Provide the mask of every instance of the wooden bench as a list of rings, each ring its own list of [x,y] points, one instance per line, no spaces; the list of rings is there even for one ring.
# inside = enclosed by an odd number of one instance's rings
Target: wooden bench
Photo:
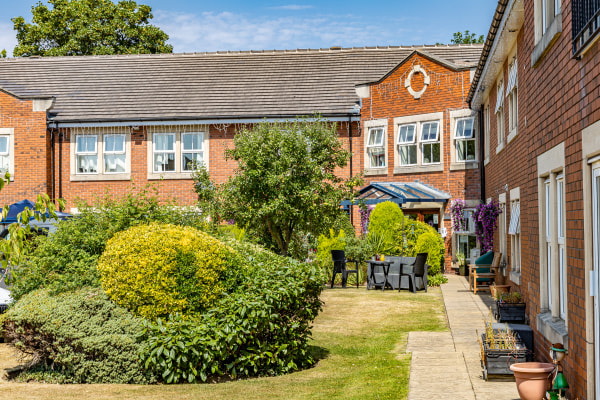
[[[491,265],[481,265],[469,264],[470,269],[469,280],[470,289],[476,294],[478,290],[490,290],[490,287],[493,283],[499,268],[501,257],[501,253],[496,251]]]

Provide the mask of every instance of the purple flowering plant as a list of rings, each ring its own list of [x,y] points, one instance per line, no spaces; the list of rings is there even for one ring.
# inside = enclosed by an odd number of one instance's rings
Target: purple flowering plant
[[[491,203],[481,204],[474,211],[473,216],[476,227],[476,236],[481,246],[482,252],[487,252],[493,249],[494,233],[497,227],[497,218],[502,212],[502,211],[498,203],[493,199]]]
[[[361,218],[361,230],[363,234],[367,234],[368,232],[368,227],[371,213],[374,208],[375,207],[370,205],[366,207],[365,203],[361,204],[359,210]]]
[[[452,228],[455,232],[465,231],[467,228],[467,221],[464,217],[464,212],[466,205],[465,201],[461,199],[454,199],[451,206]]]

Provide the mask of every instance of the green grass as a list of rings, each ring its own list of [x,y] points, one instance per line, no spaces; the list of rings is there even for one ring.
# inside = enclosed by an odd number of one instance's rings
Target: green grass
[[[36,383],[15,383],[3,381],[0,385],[0,398],[23,399],[55,398],[66,399],[90,398],[99,399],[163,399],[167,398],[190,399],[328,399],[336,398],[353,399],[403,399],[407,397],[410,362],[410,356],[405,353],[407,336],[409,331],[437,331],[446,330],[446,320],[439,288],[430,289],[430,293],[386,292],[349,289],[325,290],[321,298],[325,301],[324,309],[315,322],[313,332],[313,352],[321,361],[313,368],[283,376],[234,381],[216,384],[135,386],[131,385],[55,385]],[[4,347],[0,353],[0,367],[17,364],[11,353]]]

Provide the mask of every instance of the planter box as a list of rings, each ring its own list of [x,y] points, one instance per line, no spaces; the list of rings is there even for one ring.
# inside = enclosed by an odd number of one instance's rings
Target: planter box
[[[483,377],[487,382],[489,375],[514,375],[514,372],[510,370],[510,365],[517,363],[526,362],[527,358],[528,350],[517,335],[516,349],[490,349],[486,341],[485,334],[482,334],[480,343],[481,349],[481,365],[483,369]]]
[[[511,289],[511,285],[497,285],[495,284],[490,286],[491,296],[495,299],[496,299],[501,295],[505,293],[509,293]]]
[[[526,309],[526,303],[502,303],[496,300],[496,309],[495,318],[500,322],[521,322],[525,321],[526,317],[525,311]]]

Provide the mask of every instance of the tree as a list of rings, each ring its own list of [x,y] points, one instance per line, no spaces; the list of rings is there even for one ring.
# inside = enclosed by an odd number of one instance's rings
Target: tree
[[[484,43],[484,36],[482,35],[476,36],[478,34],[472,33],[468,30],[464,30],[464,34],[460,32],[453,33],[453,38],[450,43],[457,44],[479,44]]]
[[[150,6],[138,4],[129,0],[119,1],[117,5],[110,0],[48,0],[49,6],[39,2],[32,7],[33,23],[26,23],[24,17],[17,17],[12,19],[17,35],[18,43],[13,52],[13,56],[36,56],[95,55],[153,53],[172,53],[172,46],[165,43],[169,36],[157,27],[149,24],[149,20],[153,18]]]
[[[0,58],[6,58],[7,56],[7,51],[4,49],[0,51]]]
[[[312,121],[300,119],[284,123],[262,123],[241,130],[234,138],[234,148],[226,151],[226,158],[237,161],[238,167],[233,176],[218,189],[221,206],[221,218],[234,219],[237,224],[263,236],[264,242],[274,242],[282,255],[287,255],[294,232],[301,231],[317,235],[332,225],[334,220],[343,212],[340,208],[340,200],[351,197],[353,188],[361,183],[359,176],[344,179],[335,174],[336,169],[346,166],[351,154],[344,149],[337,135],[337,126],[318,117]]]

